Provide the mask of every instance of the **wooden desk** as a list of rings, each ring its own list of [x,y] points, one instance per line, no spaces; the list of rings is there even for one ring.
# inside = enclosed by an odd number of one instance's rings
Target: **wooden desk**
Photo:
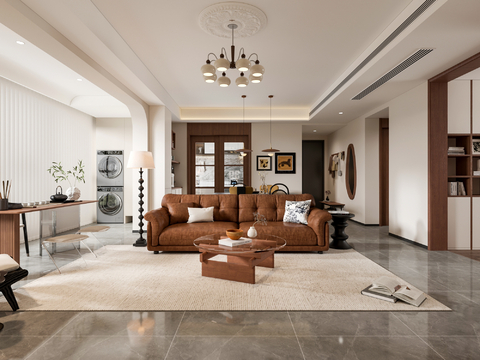
[[[62,208],[92,203],[96,203],[98,200],[82,200],[82,201],[67,203],[52,203],[45,205],[40,205],[34,208],[11,209],[13,210],[0,211],[0,253],[8,254],[13,257],[16,262],[20,263],[20,214],[46,210],[54,210]]]

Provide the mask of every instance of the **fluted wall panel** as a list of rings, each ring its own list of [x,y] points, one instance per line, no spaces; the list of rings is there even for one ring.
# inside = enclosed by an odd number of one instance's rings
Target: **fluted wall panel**
[[[0,180],[11,180],[13,184],[9,198],[9,202],[29,202],[47,200],[55,193],[56,184],[53,177],[47,172],[53,161],[60,162],[67,169],[71,169],[81,159],[85,164],[85,183],[76,184],[81,191],[81,199],[96,199],[95,119],[90,116],[10,81],[0,77]],[[63,231],[77,227],[79,220],[79,208],[81,212],[81,225],[88,224],[96,221],[96,206],[88,204],[60,211],[57,216],[58,222],[57,231]],[[30,240],[39,237],[39,212],[26,215]],[[67,181],[61,184],[64,194],[69,186]],[[42,231],[49,233],[51,228],[47,226]]]

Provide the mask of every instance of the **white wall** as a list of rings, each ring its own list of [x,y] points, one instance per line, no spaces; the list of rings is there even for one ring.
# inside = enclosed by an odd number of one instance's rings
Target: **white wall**
[[[176,141],[175,150],[172,150],[172,154],[175,158],[175,160],[181,163],[174,165],[175,179],[175,187],[182,187],[184,195],[187,193],[187,148],[188,150],[187,141],[187,123],[173,122],[172,125],[172,129],[175,133],[176,137]]]
[[[92,117],[0,77],[0,180],[11,180],[13,184],[9,200],[11,202],[26,202],[48,200],[54,192],[57,185],[52,177],[47,171],[53,161],[60,162],[68,169],[76,165],[79,159],[85,162],[85,183],[76,184],[81,191],[81,199],[96,199],[95,121]],[[78,211],[81,210],[81,224],[85,225],[96,221],[96,204],[90,204],[63,210],[57,216],[58,223],[57,233],[78,227]],[[27,214],[29,239],[39,238],[39,212]],[[65,194],[69,184],[65,182],[60,184]],[[50,230],[45,227],[43,232],[49,234]]]
[[[302,193],[302,126],[294,123],[272,122],[272,147],[281,150],[281,152],[292,152],[296,153],[296,174],[275,174],[274,164],[275,156],[272,157],[272,171],[267,171],[266,184],[283,183],[288,186],[291,194],[298,194]],[[269,122],[264,123],[252,123],[252,133],[251,137],[252,149],[252,186],[258,190],[261,184],[260,178],[256,169],[256,156],[267,154],[260,151],[270,147],[269,136],[270,133]]]
[[[365,201],[365,224],[375,225],[379,225],[379,153],[379,118],[374,119],[365,119]]]
[[[96,118],[96,150],[124,150],[124,199],[130,199],[132,196],[133,187],[132,186],[132,176],[133,170],[126,168],[126,162],[132,149],[132,122],[131,118]],[[132,216],[132,201],[124,201],[124,216]]]
[[[344,174],[338,177],[338,172],[335,173],[335,178],[333,178],[328,171],[328,159],[326,165],[326,177],[325,190],[330,190],[332,193],[329,200],[345,204],[345,210],[355,214],[354,220],[362,223],[366,223],[365,204],[366,192],[365,181],[365,133],[366,129],[365,124],[365,119],[362,117],[351,122],[346,126],[329,135],[326,150],[328,158],[332,154],[345,151],[345,161],[340,161],[339,168]],[[355,152],[357,173],[357,179],[356,194],[352,201],[348,196],[345,181],[345,166],[347,154],[347,149],[349,144],[353,144]]]
[[[427,81],[421,85],[396,98],[389,103],[389,147],[390,151],[389,162],[389,232],[424,245],[428,245],[428,90]]]

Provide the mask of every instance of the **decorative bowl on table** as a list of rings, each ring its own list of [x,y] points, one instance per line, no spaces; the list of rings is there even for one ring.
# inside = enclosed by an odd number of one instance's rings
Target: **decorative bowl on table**
[[[243,230],[239,229],[229,229],[225,231],[227,232],[226,233],[227,237],[231,239],[232,240],[236,240],[240,239],[243,235]]]

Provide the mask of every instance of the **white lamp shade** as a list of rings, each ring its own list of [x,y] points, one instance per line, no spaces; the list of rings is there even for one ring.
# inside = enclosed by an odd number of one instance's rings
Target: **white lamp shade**
[[[240,59],[236,61],[235,65],[238,70],[244,72],[249,70],[250,68],[250,60],[249,60],[245,58],[240,58]]]
[[[230,62],[225,58],[218,58],[214,63],[214,65],[217,70],[222,72],[227,70],[230,66]]]
[[[205,76],[204,74],[204,80],[208,83],[214,83],[216,81],[217,77],[216,73],[211,76]]]
[[[222,76],[218,79],[218,83],[220,87],[228,87],[230,85],[231,81],[228,77],[224,76]]]
[[[127,167],[128,168],[135,169],[139,168],[146,169],[154,169],[155,167],[153,157],[151,152],[147,151],[131,151],[128,162]]]
[[[245,76],[241,76],[237,78],[235,82],[238,87],[246,87],[248,85],[249,81]]]
[[[259,77],[263,75],[265,71],[264,67],[260,64],[255,64],[249,69],[251,70],[251,74],[255,77]]]
[[[250,74],[249,77],[250,82],[255,83],[260,83],[263,79],[263,75],[258,77],[253,76],[253,74]]]
[[[211,76],[215,74],[215,67],[213,65],[209,64],[204,64],[201,68],[202,74],[205,76]]]

